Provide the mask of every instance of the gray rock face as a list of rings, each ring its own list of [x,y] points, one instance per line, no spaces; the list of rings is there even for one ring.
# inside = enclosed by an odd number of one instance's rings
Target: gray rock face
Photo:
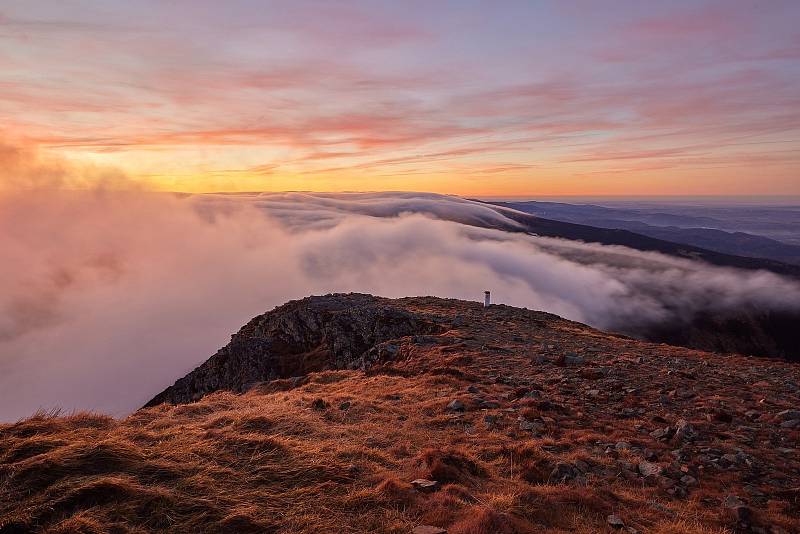
[[[389,300],[362,294],[337,294],[307,298],[290,302],[253,319],[231,338],[230,343],[221,349],[204,363],[148,402],[147,407],[167,402],[175,404],[192,402],[211,392],[222,390],[242,392],[250,385],[279,378],[297,377],[312,372],[330,369],[365,369],[378,362],[390,360],[397,356],[397,345],[386,342],[407,336],[432,334],[440,331],[441,327],[424,318],[393,306]]]

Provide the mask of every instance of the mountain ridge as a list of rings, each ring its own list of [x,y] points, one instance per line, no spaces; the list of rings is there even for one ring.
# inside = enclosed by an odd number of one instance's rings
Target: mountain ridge
[[[352,293],[315,296],[289,302],[254,318],[231,337],[231,341],[203,363],[146,403],[145,408],[165,402],[177,403],[198,400],[204,394],[222,389],[241,393],[254,383],[301,376],[310,372],[343,369],[367,369],[373,364],[390,360],[395,349],[394,345],[384,346],[387,341],[409,335],[426,335],[445,331],[448,327],[394,305],[414,298],[392,300],[365,294]],[[783,314],[738,310],[734,313],[719,312],[717,316],[703,315],[678,324],[664,323],[650,330],[651,341],[716,352],[743,352],[763,356],[780,356],[790,360],[799,360],[795,317],[788,313]],[[591,328],[542,311],[526,311],[549,321],[562,321]],[[444,302],[461,302],[453,299],[440,299]]]
[[[587,224],[546,218],[521,211],[511,204],[493,203],[473,199],[473,201],[497,208],[499,212],[521,226],[517,228],[509,225],[497,228],[512,232],[526,232],[547,237],[553,237],[607,245],[619,245],[646,252],[657,252],[670,256],[697,261],[702,261],[712,265],[750,270],[765,270],[800,280],[800,266],[767,258],[743,256],[712,250],[689,244],[672,241],[639,233],[633,230],[622,228],[605,228]]]
[[[612,208],[594,205],[533,201],[521,201],[519,202],[496,202],[495,205],[516,210],[547,219],[609,229],[622,229],[653,238],[676,243],[681,243],[732,256],[758,258],[776,261],[784,264],[797,265],[800,261],[800,246],[784,242],[765,236],[738,230],[728,230],[721,221],[706,217],[661,213],[656,210],[643,210]]]
[[[187,398],[160,397],[121,421],[94,414],[39,414],[11,425],[0,425],[0,532],[312,532],[480,534],[585,533],[607,531],[706,534],[725,532],[786,533],[800,529],[800,462],[796,451],[800,434],[800,366],[774,359],[717,354],[634,340],[534,310],[431,297],[388,299],[359,294],[334,294],[291,302],[251,321],[239,332],[253,339],[248,359],[224,358],[208,369],[223,370],[215,387],[174,392]],[[259,357],[270,364],[298,360],[263,383],[233,370]]]

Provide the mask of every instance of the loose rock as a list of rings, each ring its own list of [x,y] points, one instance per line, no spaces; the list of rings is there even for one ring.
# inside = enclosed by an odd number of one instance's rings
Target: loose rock
[[[638,471],[643,477],[656,476],[662,474],[663,468],[658,464],[646,461],[641,461],[638,465]]]
[[[412,530],[412,534],[447,534],[446,530],[438,527],[426,525],[421,525],[416,527]]]
[[[411,482],[412,486],[419,491],[426,493],[429,493],[435,491],[440,487],[438,481],[431,480],[425,479],[416,479]]]
[[[612,528],[619,529],[623,528],[625,525],[623,520],[617,515],[613,514],[607,516],[607,522]]]
[[[461,401],[456,399],[447,404],[447,408],[449,411],[458,412],[462,412],[466,410],[465,404]]]

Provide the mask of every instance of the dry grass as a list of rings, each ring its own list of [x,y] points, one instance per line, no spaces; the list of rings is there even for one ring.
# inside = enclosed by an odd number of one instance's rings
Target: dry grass
[[[425,377],[414,379],[341,372],[334,382],[327,373],[312,376],[308,384],[295,390],[269,393],[253,392],[240,396],[220,392],[191,405],[159,407],[143,410],[121,421],[86,413],[63,417],[45,413],[0,429],[2,499],[0,506],[0,533],[46,530],[53,532],[161,531],[190,532],[409,532],[418,522],[448,527],[451,534],[593,531],[605,529],[605,515],[619,509],[637,510],[638,522],[666,532],[677,523],[693,532],[711,532],[723,526],[695,527],[704,521],[678,520],[666,524],[646,511],[652,488],[584,487],[546,484],[556,457],[539,448],[553,440],[521,440],[496,432],[470,436],[459,421],[439,422],[429,414],[441,414],[444,401],[431,392],[458,393],[466,384],[455,378]],[[422,476],[448,484],[432,496],[416,492],[408,482]],[[317,398],[324,398],[330,406],[322,411],[311,406]],[[337,408],[344,400],[351,403],[347,411]],[[715,517],[705,517],[706,523],[716,524]],[[510,460],[518,462],[512,475]]]
[[[470,342],[455,355],[436,347],[417,351],[398,373],[339,371],[312,374],[297,388],[282,380],[239,395],[218,392],[192,404],[143,409],[120,421],[94,414],[59,415],[45,412],[11,425],[0,426],[0,534],[39,531],[58,533],[145,532],[407,533],[418,524],[447,527],[449,534],[583,533],[608,531],[606,516],[615,513],[641,532],[705,534],[732,532],[736,527],[709,501],[742,484],[740,480],[705,477],[700,488],[684,498],[672,498],[656,485],[615,475],[616,458],[592,451],[597,442],[621,439],[657,447],[647,435],[632,430],[646,419],[619,420],[611,409],[606,418],[599,417],[597,405],[584,404],[579,392],[533,365],[525,352],[504,359],[480,348],[487,341],[463,336]],[[787,532],[800,531],[800,519],[789,499],[773,499],[767,508],[755,510],[757,523],[782,527]],[[551,471],[558,462],[590,465],[585,484],[550,482]],[[519,397],[531,389],[491,378],[498,374],[525,374],[553,405]],[[552,418],[539,438],[518,430],[518,416]],[[488,410],[477,409],[466,387],[477,386],[483,399],[498,399],[502,406]],[[432,478],[443,484],[434,494],[419,493],[409,483],[416,478]],[[469,404],[465,414],[452,414],[444,408],[455,397]],[[460,358],[461,373],[444,372],[448,358]],[[486,414],[497,416],[494,425],[483,421]]]

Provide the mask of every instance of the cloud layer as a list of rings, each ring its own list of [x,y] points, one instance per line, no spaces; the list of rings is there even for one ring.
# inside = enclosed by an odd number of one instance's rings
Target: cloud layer
[[[490,288],[497,302],[545,310],[603,328],[634,330],[652,323],[686,317],[695,311],[747,306],[790,308],[800,303],[799,285],[769,273],[733,271],[619,247],[592,245],[484,229],[452,221],[506,223],[502,214],[463,199],[427,194],[300,194],[181,196],[130,191],[14,191],[0,195],[0,247],[5,253],[0,269],[0,420],[14,420],[42,407],[98,410],[119,415],[129,412],[211,355],[249,318],[293,298],[322,293],[357,291],[389,296],[432,295],[478,300]]]

